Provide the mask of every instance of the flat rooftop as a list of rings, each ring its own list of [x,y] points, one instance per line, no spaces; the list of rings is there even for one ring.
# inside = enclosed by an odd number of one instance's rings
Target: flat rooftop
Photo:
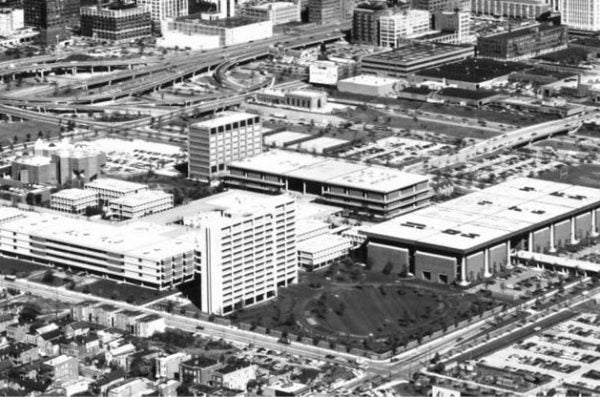
[[[93,198],[97,196],[96,191],[73,188],[70,189],[65,189],[51,195],[53,197],[61,198],[65,199],[76,200],[86,198]]]
[[[469,59],[419,71],[416,74],[423,77],[440,79],[445,78],[449,80],[464,81],[474,83],[480,83],[511,74],[512,73],[526,69],[530,66],[516,62],[505,62],[486,59],[470,58]]]
[[[126,193],[132,192],[141,189],[146,189],[149,187],[143,184],[127,181],[117,179],[107,178],[102,178],[89,182],[84,185],[85,188],[91,188],[96,189],[116,191]]]
[[[409,186],[428,181],[428,177],[409,173],[390,168],[358,163],[337,159],[320,157],[309,154],[278,150],[271,150],[260,155],[231,163],[229,168],[238,168],[261,173],[297,178],[315,182],[365,190],[384,193],[395,191]]]
[[[124,224],[97,223],[92,221],[72,218],[51,213],[40,213],[28,211],[21,211],[20,217],[9,219],[0,224],[0,230],[11,232],[22,233],[45,239],[87,248],[157,261],[194,249],[194,235],[179,226],[165,226],[141,222],[135,222]],[[3,206],[0,210],[0,220],[5,212],[13,214],[14,209]]]
[[[346,83],[363,84],[373,86],[385,86],[391,84],[399,83],[402,80],[387,77],[372,75],[364,74],[359,75],[344,79],[338,82]]]
[[[381,63],[404,64],[412,64],[419,63],[428,58],[435,59],[469,52],[473,53],[474,49],[470,46],[468,47],[445,44],[436,44],[424,42],[411,42],[407,43],[399,43],[397,48],[390,51],[368,55],[363,58],[363,62],[365,61]]]
[[[274,145],[278,146],[282,146],[287,143],[306,138],[310,137],[311,135],[306,133],[290,131],[283,131],[267,135],[263,135],[263,139],[266,146],[270,146]]]
[[[219,19],[209,20],[202,19],[201,14],[194,14],[177,18],[177,21],[182,22],[187,22],[202,25],[212,26],[224,28],[233,28],[247,25],[254,24],[261,22],[251,18],[240,16],[242,17],[236,17]]]
[[[137,193],[117,198],[117,199],[110,200],[110,203],[120,205],[133,207],[169,197],[172,197],[173,195],[160,190],[146,190]]]
[[[419,246],[425,246],[451,252],[467,252],[507,238],[570,215],[578,210],[600,203],[600,190],[586,187],[527,178],[520,178],[502,183],[484,190],[413,212],[376,225],[363,230],[368,236]]]
[[[176,222],[186,218],[198,217],[199,220],[206,217],[202,214],[211,215],[212,222],[216,222],[221,218],[225,221],[232,218],[238,218],[270,210],[274,207],[289,202],[294,199],[287,195],[269,195],[242,190],[231,189],[224,192],[201,199],[155,214],[145,217],[144,221],[160,224],[167,224]],[[229,218],[224,218],[218,213],[226,212]]]
[[[280,1],[276,1],[274,2],[268,3],[252,6],[249,8],[263,10],[276,9],[280,9],[292,7],[297,7],[296,3],[290,2]]]
[[[239,112],[226,111],[216,115],[212,118],[192,124],[192,127],[209,129],[224,125],[242,121],[250,119],[257,118],[258,115],[249,113]]]
[[[28,157],[22,157],[15,160],[14,162],[18,164],[23,164],[33,166],[38,166],[47,165],[51,163],[52,162],[50,157],[38,156],[30,156]]]
[[[476,100],[488,98],[493,97],[500,94],[490,90],[470,90],[450,87],[440,90],[437,95],[445,97],[461,98],[466,99],[472,99]]]

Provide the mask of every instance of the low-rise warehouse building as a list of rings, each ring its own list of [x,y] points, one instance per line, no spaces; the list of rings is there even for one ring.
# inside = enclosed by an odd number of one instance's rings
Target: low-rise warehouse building
[[[515,62],[498,61],[487,59],[467,59],[462,61],[423,70],[418,72],[410,79],[412,83],[419,84],[424,82],[433,81],[463,89],[474,90],[491,87],[495,84],[506,83],[511,73],[527,69],[527,65]]]
[[[379,97],[390,96],[394,96],[400,87],[402,80],[384,77],[383,76],[363,75],[359,75],[338,81],[337,88],[340,92]]]
[[[360,67],[362,73],[404,78],[418,71],[461,60],[474,56],[474,47],[470,46],[459,46],[443,44],[435,44],[424,42],[405,42],[398,44],[398,47],[391,51],[378,53],[361,58]]]
[[[375,268],[388,265],[413,272],[417,278],[446,283],[460,282],[463,286],[472,281],[490,276],[509,265],[513,250],[525,250],[533,252],[552,252],[558,248],[598,234],[598,220],[600,204],[600,190],[591,188],[528,178],[522,178],[505,182],[487,189],[398,217],[363,230],[368,239],[368,259]]]
[[[87,208],[94,208],[98,207],[98,195],[95,191],[80,189],[72,188],[74,189],[65,189],[51,195],[50,205],[51,209],[62,212],[78,214],[85,214]]]
[[[494,91],[488,90],[469,90],[451,87],[449,87],[441,90],[436,93],[436,98],[440,99],[449,104],[458,104],[463,106],[468,105],[478,107],[489,103],[501,97],[502,96]]]
[[[408,173],[389,168],[315,156],[310,154],[276,150],[272,150],[261,155],[230,163],[225,183],[232,187],[275,193],[289,190],[318,195],[320,200],[330,204],[342,207],[357,213],[367,214],[377,218],[390,218],[428,205],[430,197],[429,180],[427,176]]]

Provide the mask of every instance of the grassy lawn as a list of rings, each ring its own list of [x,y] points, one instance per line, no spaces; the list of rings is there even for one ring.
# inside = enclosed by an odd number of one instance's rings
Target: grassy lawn
[[[600,188],[600,166],[591,164],[581,164],[583,165],[572,166],[568,166],[566,172],[563,171],[562,178],[560,170],[545,173],[540,175],[539,179],[579,185],[595,188]]]
[[[244,322],[257,326],[284,331],[297,335],[317,338],[337,335],[337,342],[356,347],[382,352],[390,349],[392,340],[403,343],[445,328],[491,308],[496,303],[486,298],[466,293],[447,286],[427,283],[416,280],[398,280],[395,275],[384,275],[379,272],[364,271],[351,267],[335,266],[333,271],[306,273],[299,284],[280,290],[277,299],[258,306],[241,310],[229,317],[235,322]]]
[[[13,275],[20,277],[25,277],[30,274],[36,271],[49,269],[49,267],[37,264],[30,262],[8,258],[0,258],[0,273],[4,274]]]
[[[15,136],[17,137],[17,143],[22,143],[26,141],[27,134],[31,134],[31,140],[34,141],[37,139],[39,130],[43,132],[44,137],[51,136],[57,136],[60,129],[58,125],[45,123],[37,121],[22,121],[24,122],[0,123],[0,143],[5,147],[11,144]]]
[[[117,282],[112,280],[104,279],[98,279],[97,281],[84,285],[78,285],[75,289],[76,291],[89,293],[93,295],[114,300],[125,301],[132,304],[139,305],[167,296],[177,293],[177,291],[157,291],[139,286]]]

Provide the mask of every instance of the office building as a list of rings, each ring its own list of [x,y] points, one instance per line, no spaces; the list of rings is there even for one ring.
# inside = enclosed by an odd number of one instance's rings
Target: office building
[[[225,171],[228,163],[256,155],[262,152],[262,127],[259,117],[254,114],[235,112],[224,112],[208,120],[192,124],[189,129],[188,149],[189,157],[188,165],[190,178],[208,181],[217,173]]]
[[[545,0],[472,0],[472,13],[479,15],[491,16],[520,19],[534,19],[543,14],[552,10],[551,5]]]
[[[310,154],[275,150],[270,151],[254,157],[231,163],[226,179],[226,184],[232,187],[274,193],[285,191],[297,191],[317,195],[319,200],[331,205],[342,207],[350,211],[382,219],[393,217],[411,211],[428,204],[430,196],[428,177],[404,172],[391,168],[362,164],[341,160],[316,156]]]
[[[235,190],[231,190],[202,200],[207,209],[195,215],[184,218],[184,224],[196,230],[196,260],[200,275],[201,308],[203,312],[225,315],[244,307],[253,305],[276,297],[278,289],[297,283],[298,274],[296,243],[296,203],[292,196],[284,195],[273,196]]]
[[[456,40],[454,41],[456,44],[467,43],[472,40],[471,31],[471,13],[467,11],[435,11],[432,17],[434,30],[446,35],[448,34],[452,34],[456,36]]]
[[[490,188],[408,214],[363,230],[368,239],[368,258],[374,266],[391,263],[397,271],[408,270],[418,278],[436,282],[449,283],[458,282],[464,285],[499,272],[511,263],[511,254],[517,250],[536,252],[553,252],[558,248],[598,235],[598,226],[600,202],[600,190],[579,186],[527,178],[521,178],[499,184]]]
[[[568,34],[567,27],[563,25],[556,26],[554,25],[534,24],[536,25],[514,29],[508,32],[498,33],[486,36],[480,36],[477,40],[477,46],[478,56],[495,59],[512,60],[516,60],[527,59],[547,53],[567,48],[568,40]]]
[[[134,41],[151,35],[151,13],[147,8],[138,6],[134,3],[114,3],[103,7],[99,6],[85,7],[81,8],[81,32],[82,36],[89,37],[96,40],[109,41],[117,43]]]
[[[465,59],[474,56],[474,48],[471,46],[459,46],[443,44],[435,44],[423,42],[407,42],[400,44],[391,51],[378,53],[366,56],[361,59],[361,72],[365,74],[373,74],[381,76],[398,77],[404,78],[421,70]]]
[[[108,204],[110,200],[116,199],[148,190],[148,186],[146,185],[132,182],[109,178],[100,178],[84,184],[84,189],[93,191],[97,193],[100,201],[104,204]]]
[[[273,23],[269,20],[260,21],[246,17],[235,17],[222,19],[208,20],[200,19],[194,16],[176,18],[170,19],[163,25],[167,27],[162,32],[164,37],[159,45],[165,47],[172,47],[177,46],[181,48],[202,49],[208,49],[246,43],[272,37],[273,33]]]
[[[158,33],[161,32],[161,24],[171,18],[187,17],[189,8],[187,0],[136,0],[137,5],[150,11],[153,30]]]
[[[425,34],[430,31],[430,15],[429,11],[423,10],[406,10],[387,16],[381,16],[379,20],[379,28],[380,32],[379,41],[379,46],[386,47],[397,48],[398,44],[409,38],[414,38]]]
[[[413,8],[417,9],[426,10],[432,13],[439,10],[448,11],[460,10],[465,11],[470,11],[471,7],[470,2],[472,0],[412,0]]]
[[[354,0],[309,0],[308,10],[309,8],[309,22],[319,24],[327,24],[352,19],[354,10]]]
[[[136,193],[126,195],[109,201],[109,214],[111,218],[122,220],[139,218],[173,208],[173,195],[159,190],[146,190]]]
[[[562,19],[562,23],[573,29],[585,31],[600,31],[600,5],[597,0],[558,0],[558,8],[561,14]]]
[[[23,9],[14,8],[0,8],[0,36],[11,36],[17,31],[24,27],[24,13]]]
[[[259,20],[270,20],[274,26],[282,24],[301,21],[300,0],[296,2],[275,1],[275,2],[249,6],[245,8],[244,12],[247,17]]]
[[[98,208],[98,194],[93,191],[74,188],[72,189],[65,189],[51,195],[50,204],[50,208],[57,211],[81,215],[85,214],[88,208]]]
[[[355,44],[378,45],[380,36],[379,21],[382,16],[388,16],[393,14],[398,10],[388,7],[386,1],[373,1],[369,2],[365,2],[360,4],[354,9],[352,25],[352,42]]]
[[[24,20],[25,25],[40,30],[40,39],[42,44],[55,44],[71,37],[70,27],[79,26],[80,16],[80,0],[23,0]]]
[[[337,235],[329,234],[324,236],[315,237],[298,243],[298,265],[304,269],[310,271],[321,269],[329,265],[347,255],[352,247],[352,243],[350,239]]]
[[[194,237],[183,228],[176,226],[163,226],[138,222],[120,225],[100,223],[53,214],[21,211],[13,208],[4,207],[0,209],[0,253],[4,256],[86,271],[90,273],[161,290],[167,289],[193,279],[194,275]]]

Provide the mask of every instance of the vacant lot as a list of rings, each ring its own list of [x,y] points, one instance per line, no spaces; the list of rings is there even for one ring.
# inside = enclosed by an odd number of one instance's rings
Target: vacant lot
[[[569,166],[565,169],[545,173],[540,175],[539,178],[541,179],[565,183],[580,185],[595,188],[600,188],[600,166],[588,164],[582,164],[584,165]]]

